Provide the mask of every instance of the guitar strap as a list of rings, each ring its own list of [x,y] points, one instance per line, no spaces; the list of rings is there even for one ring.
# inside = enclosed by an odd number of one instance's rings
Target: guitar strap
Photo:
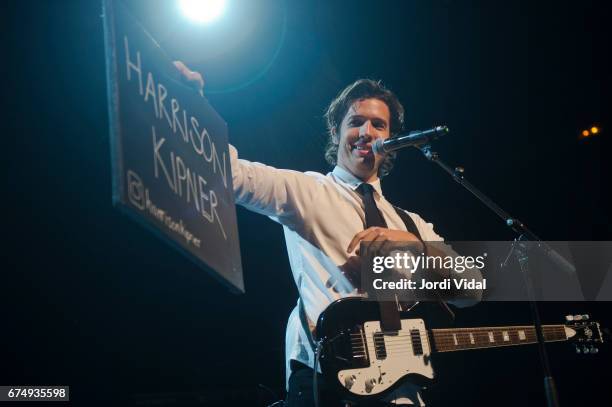
[[[409,232],[415,235],[422,243],[422,238],[420,234],[416,225],[411,217],[405,211],[400,208],[393,206],[393,207],[397,214],[402,220],[403,221],[408,232]]]
[[[405,225],[407,230],[415,235],[423,244],[425,248],[425,256],[427,253],[427,248],[421,237],[417,227],[412,219],[405,211],[400,208],[393,206],[393,207],[400,218],[401,218]],[[447,303],[436,293],[438,297],[438,301],[439,305],[448,313],[452,320],[456,319],[453,311],[449,307]]]
[[[304,305],[301,296],[298,301],[299,315],[300,321],[309,343],[314,352],[316,348],[312,334],[305,311]],[[405,211],[400,208],[393,206],[394,209],[399,217],[401,218],[405,225],[407,231],[414,234],[418,239],[422,241],[422,239],[417,227],[413,220]],[[393,302],[388,302],[394,306],[398,305]],[[394,314],[398,314],[398,310],[394,310]],[[384,311],[381,309],[382,312],[386,312]]]
[[[399,331],[401,328],[401,321],[399,313],[400,309],[399,303],[397,301],[379,301],[380,317],[380,324],[383,331]],[[415,235],[422,243],[422,239],[416,225],[411,217],[403,210],[393,205],[393,207],[397,214],[402,219],[407,231]]]

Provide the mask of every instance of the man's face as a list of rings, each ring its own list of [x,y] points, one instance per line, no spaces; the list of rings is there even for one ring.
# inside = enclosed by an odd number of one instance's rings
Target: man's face
[[[390,112],[386,103],[378,99],[362,99],[354,102],[343,119],[336,137],[338,144],[338,154],[337,159],[338,165],[365,182],[373,181],[377,176],[378,170],[385,156],[372,153],[372,145],[376,139],[386,139],[390,137]]]

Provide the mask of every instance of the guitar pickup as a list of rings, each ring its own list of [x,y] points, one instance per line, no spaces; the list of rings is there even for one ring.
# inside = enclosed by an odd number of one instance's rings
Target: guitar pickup
[[[384,334],[381,332],[375,332],[373,335],[374,346],[375,350],[376,359],[379,360],[383,360],[387,358],[387,354],[386,347],[384,339]]]
[[[410,334],[412,345],[414,355],[417,356],[423,355],[423,348],[422,341],[420,335],[420,331],[417,329],[410,329]]]

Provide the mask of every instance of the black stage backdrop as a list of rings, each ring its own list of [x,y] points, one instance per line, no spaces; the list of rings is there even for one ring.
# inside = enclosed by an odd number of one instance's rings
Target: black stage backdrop
[[[246,295],[237,296],[111,206],[111,171],[101,6],[97,1],[16,1],[5,4],[2,14],[3,58],[3,211],[5,218],[3,253],[0,385],[51,384],[71,386],[72,406],[135,404],[139,400],[183,398],[182,406],[201,397],[203,405],[217,405],[225,396],[260,406],[284,393],[284,325],[297,296],[288,266],[281,229],[266,218],[238,209]],[[206,74],[208,99],[229,125],[229,138],[245,158],[293,169],[327,171],[321,152],[325,140],[322,113],[326,104],[342,86],[359,77],[380,78],[399,94],[406,107],[408,128],[415,129],[446,123],[454,134],[438,144],[438,151],[451,163],[465,165],[469,179],[546,240],[610,240],[610,114],[603,106],[609,105],[609,14],[603,2],[379,1],[265,1],[233,6],[250,31],[232,43],[238,24],[226,29],[223,42],[208,29],[194,28],[176,12],[175,2],[126,2],[169,54]],[[544,401],[536,351],[534,347],[448,355],[438,363],[439,383],[427,394],[432,405],[542,405]],[[405,151],[383,186],[389,199],[435,223],[438,232],[450,240],[503,240],[511,237],[497,219],[415,151]],[[592,405],[610,393],[604,378],[610,364],[612,348],[604,348],[597,357],[579,357],[569,346],[553,345],[549,352],[563,405]],[[485,304],[459,311],[457,325],[512,324],[530,321],[527,304]],[[547,304],[541,304],[543,321],[556,324],[564,314],[587,312],[612,327],[610,304]],[[596,123],[604,129],[599,136],[579,141],[579,131]]]

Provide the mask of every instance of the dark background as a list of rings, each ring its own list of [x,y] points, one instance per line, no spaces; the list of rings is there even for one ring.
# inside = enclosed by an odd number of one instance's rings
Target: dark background
[[[263,405],[276,399],[260,383],[282,398],[284,385],[284,325],[297,297],[286,257],[280,225],[238,208],[239,228],[247,294],[237,296],[112,207],[105,65],[100,3],[96,1],[15,1],[2,5],[3,130],[4,242],[3,247],[0,385],[71,385],[71,405],[121,405],[143,400],[180,399],[200,404]],[[535,1],[286,1],[232,2],[226,20],[206,29],[192,24],[177,12],[175,2],[126,2],[171,56],[204,73],[208,98],[229,124],[231,141],[245,158],[289,169],[327,171],[322,152],[325,140],[322,116],[325,106],[342,87],[360,77],[382,78],[404,101],[408,130],[447,124],[453,133],[435,146],[448,163],[465,165],[469,179],[546,240],[612,240],[610,225],[610,113],[606,109],[610,81],[608,12],[603,2]],[[448,354],[436,360],[439,382],[427,395],[431,405],[544,405],[535,347]],[[434,222],[437,232],[449,240],[503,240],[513,238],[498,219],[415,151],[403,151],[394,172],[383,182],[387,199]],[[612,359],[607,346],[596,357],[575,355],[572,346],[557,343],[549,347],[562,405],[592,405],[611,393],[604,379]],[[457,325],[513,324],[529,322],[528,305],[484,303],[458,312]],[[540,306],[545,323],[560,323],[564,314],[588,312],[610,327],[610,303],[544,304]],[[579,140],[580,131],[595,124],[604,130],[597,136]]]

